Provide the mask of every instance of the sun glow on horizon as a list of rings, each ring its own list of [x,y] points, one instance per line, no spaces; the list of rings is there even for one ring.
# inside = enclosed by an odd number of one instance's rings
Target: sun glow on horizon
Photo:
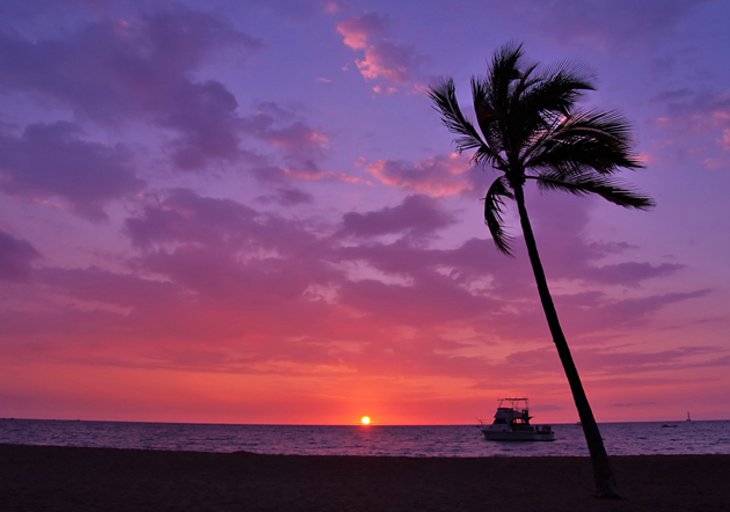
[[[371,421],[371,418],[368,416],[364,416],[360,419],[360,423],[365,426],[370,425]]]

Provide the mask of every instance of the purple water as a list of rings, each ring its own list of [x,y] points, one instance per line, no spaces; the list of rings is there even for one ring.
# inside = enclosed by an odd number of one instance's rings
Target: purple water
[[[266,454],[405,456],[422,457],[547,456],[588,456],[580,425],[552,425],[557,435],[554,442],[513,443],[486,441],[476,426],[295,426],[273,425],[222,425],[77,421],[1,419],[0,424],[0,443],[70,446],[128,448],[214,452],[248,451]],[[600,426],[609,455],[693,454],[730,454],[730,421],[694,421],[671,423],[607,423]]]

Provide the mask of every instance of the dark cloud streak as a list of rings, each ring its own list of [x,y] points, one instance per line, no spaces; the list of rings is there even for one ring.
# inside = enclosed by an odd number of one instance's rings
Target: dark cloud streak
[[[109,200],[120,198],[141,190],[144,184],[134,173],[130,153],[121,145],[109,146],[81,139],[82,132],[77,125],[65,122],[57,122],[52,124],[34,124],[27,127],[19,137],[0,133],[0,175],[5,179],[0,184],[0,189],[9,194],[30,198],[61,198],[67,201],[73,210],[91,219],[105,218],[104,207]]]
[[[19,239],[4,231],[0,230],[0,280],[13,281],[24,281],[28,279],[32,272],[32,262],[41,256],[39,252],[26,240]]]

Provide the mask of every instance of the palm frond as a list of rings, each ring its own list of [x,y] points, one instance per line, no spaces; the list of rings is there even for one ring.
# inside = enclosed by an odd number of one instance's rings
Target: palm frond
[[[649,197],[624,187],[617,182],[603,175],[593,172],[585,172],[568,175],[554,171],[527,178],[535,180],[540,188],[546,190],[561,190],[577,195],[596,194],[613,203],[623,207],[645,210],[654,206],[654,201]]]
[[[500,48],[495,54],[490,65],[489,72],[484,82],[487,93],[488,100],[493,110],[494,120],[492,127],[496,137],[500,142],[500,148],[508,154],[512,154],[512,149],[515,145],[510,135],[511,107],[511,95],[522,75],[521,65],[524,53],[521,44],[507,44]]]
[[[554,67],[553,69],[545,70],[536,77],[534,85],[523,92],[522,101],[526,108],[544,113],[559,113],[567,116],[575,103],[585,91],[596,89],[589,76],[577,66],[570,63],[564,63]]]
[[[524,163],[526,167],[536,168],[559,169],[565,172],[591,168],[602,174],[611,174],[622,168],[631,169],[640,168],[644,165],[632,154],[629,122],[615,112],[597,112],[591,111],[576,114],[563,118],[556,124],[549,128],[526,150]]]
[[[514,195],[509,188],[505,177],[501,176],[494,181],[488,190],[484,200],[484,217],[495,244],[500,251],[508,255],[512,255],[510,244],[511,238],[505,231],[503,225],[504,202],[505,198],[513,199]]]
[[[460,135],[455,141],[458,151],[462,152],[467,150],[479,148],[485,144],[482,138],[473,126],[462,113],[456,96],[454,83],[452,79],[446,79],[430,87],[427,91],[428,96],[434,101],[436,109],[441,115],[442,122],[447,129],[453,133]]]
[[[484,80],[476,77],[472,77],[471,82],[472,95],[474,111],[476,115],[477,123],[486,142],[495,154],[503,150],[503,146],[499,136],[499,116],[495,109],[490,97],[489,84]]]
[[[428,95],[434,101],[436,110],[440,112],[443,123],[449,131],[458,135],[454,141],[458,151],[462,152],[470,150],[475,150],[472,157],[477,163],[482,164],[486,163],[498,168],[504,167],[504,162],[499,153],[499,147],[493,147],[494,140],[490,133],[480,134],[470,121],[463,114],[457,101],[453,80],[449,79],[436,84],[428,89]]]
[[[509,92],[512,81],[520,79],[521,73],[519,65],[524,55],[522,44],[509,44],[503,45],[495,54],[490,65],[488,78],[492,94],[492,101],[497,102],[506,101],[509,97]]]
[[[591,137],[614,141],[618,143],[628,144],[630,142],[631,132],[630,124],[623,116],[614,111],[591,111],[578,112],[566,117],[555,137],[561,138],[580,137]]]
[[[481,164],[486,163],[495,168],[506,172],[508,166],[504,157],[505,148],[504,144],[502,114],[496,111],[492,105],[491,94],[488,89],[488,85],[484,80],[473,77],[471,81],[473,102],[478,124],[486,145],[476,150],[474,160]]]
[[[512,92],[511,97],[514,99],[522,97],[522,95],[540,82],[540,76],[536,77],[534,74],[538,66],[537,64],[533,64],[520,72],[520,76]]]

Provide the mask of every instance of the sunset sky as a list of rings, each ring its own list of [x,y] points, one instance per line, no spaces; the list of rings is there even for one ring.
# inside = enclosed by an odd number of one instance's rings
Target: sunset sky
[[[460,99],[470,112],[469,78],[483,73],[494,50],[509,41],[523,42],[529,62],[577,62],[596,79],[598,90],[585,96],[582,105],[619,110],[632,122],[637,153],[647,167],[621,178],[657,200],[650,212],[629,211],[598,200],[529,190],[528,205],[563,325],[598,421],[696,419],[730,419],[730,30],[730,2],[715,0],[304,1],[266,0],[221,1],[3,0],[0,11],[0,417],[242,423],[355,424],[366,414],[377,424],[469,424],[492,415],[497,397],[527,395],[539,422],[574,422],[578,418],[541,310],[520,237],[514,259],[498,253],[483,222],[481,198],[495,173],[458,154],[424,91],[444,75],[454,77]],[[519,234],[513,209],[507,216],[513,234]]]

